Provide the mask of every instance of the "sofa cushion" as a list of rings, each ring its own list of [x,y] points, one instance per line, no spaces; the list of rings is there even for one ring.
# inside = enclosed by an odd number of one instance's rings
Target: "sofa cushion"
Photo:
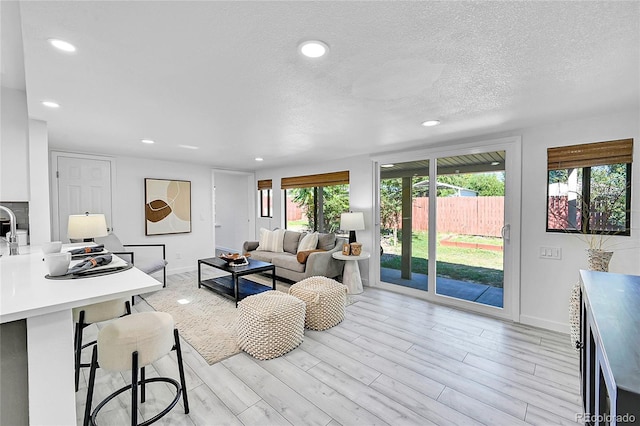
[[[277,255],[276,253],[267,251],[251,251],[250,254],[252,259],[258,260],[260,261],[272,263],[272,261],[273,257]]]
[[[317,247],[318,239],[318,232],[314,232],[304,236],[300,241],[297,252],[312,250]]]
[[[286,253],[274,255],[271,262],[276,266],[276,274],[279,273],[277,268],[281,268],[290,270],[298,272],[304,272],[306,265],[298,262],[296,255]]]
[[[284,252],[283,247],[285,231],[284,229],[277,229],[273,231],[270,231],[264,228],[260,228],[259,247],[255,250],[262,251],[269,251],[279,253]]]
[[[318,242],[317,247],[318,249],[327,250],[331,250],[335,247],[336,241],[336,237],[335,233],[330,233],[326,234],[319,234],[318,237]]]
[[[287,252],[292,254],[296,254],[298,250],[298,246],[301,238],[302,238],[302,233],[295,231],[286,230],[284,234],[283,248],[284,252]]]

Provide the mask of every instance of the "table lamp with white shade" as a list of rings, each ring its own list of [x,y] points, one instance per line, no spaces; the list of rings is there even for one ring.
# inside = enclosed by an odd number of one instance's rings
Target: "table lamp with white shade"
[[[68,238],[71,240],[80,240],[86,242],[91,242],[97,237],[103,237],[108,235],[105,214],[91,214],[87,213],[78,215],[69,215],[68,226]]]
[[[364,216],[363,212],[347,212],[341,214],[340,228],[344,231],[349,231],[349,244],[356,242],[356,230],[365,230],[364,220]]]

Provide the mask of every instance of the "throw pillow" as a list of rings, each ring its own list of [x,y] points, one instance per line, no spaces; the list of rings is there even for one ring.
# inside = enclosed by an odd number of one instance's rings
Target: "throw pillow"
[[[318,241],[318,232],[313,232],[303,237],[298,246],[297,253],[304,251],[312,250],[316,248]]]
[[[285,229],[277,229],[273,231],[270,231],[264,228],[260,229],[259,245],[256,250],[260,251],[283,252],[283,248]]]
[[[318,252],[323,252],[326,250],[317,249],[313,249],[315,250],[302,251],[298,252],[296,256],[298,262],[302,264],[306,263],[307,259],[311,253]]]
[[[320,234],[318,240],[317,248],[319,249],[328,250],[326,251],[331,250],[335,247],[336,243],[336,237],[335,233],[329,233],[327,234]]]

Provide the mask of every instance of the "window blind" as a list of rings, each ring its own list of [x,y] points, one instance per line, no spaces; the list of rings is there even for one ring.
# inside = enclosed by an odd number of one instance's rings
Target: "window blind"
[[[618,140],[550,148],[547,149],[548,165],[548,170],[589,167],[603,165],[625,163],[632,163],[633,151],[633,139]]]
[[[257,182],[257,186],[258,190],[271,189],[272,189],[272,180],[270,179],[266,180],[258,180]]]
[[[338,172],[320,174],[301,176],[281,178],[281,189],[303,188],[322,186],[329,186],[349,183],[349,171],[342,171]]]

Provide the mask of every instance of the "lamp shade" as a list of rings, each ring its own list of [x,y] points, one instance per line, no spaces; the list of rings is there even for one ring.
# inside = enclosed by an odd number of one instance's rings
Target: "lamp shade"
[[[345,231],[360,230],[365,230],[364,220],[364,216],[362,212],[349,212],[347,213],[341,213],[341,223],[340,228]]]
[[[87,214],[75,215],[70,215],[68,222],[68,239],[91,239],[93,238],[107,236],[108,232],[107,231],[106,220],[104,214]]]

